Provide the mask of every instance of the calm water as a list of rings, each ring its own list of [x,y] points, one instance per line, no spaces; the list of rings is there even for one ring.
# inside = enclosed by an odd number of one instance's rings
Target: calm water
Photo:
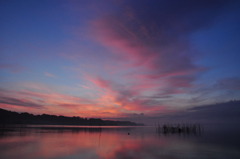
[[[205,128],[203,133],[199,134],[160,134],[156,132],[154,127],[91,127],[52,127],[40,126],[37,128],[19,128],[9,129],[0,132],[0,158],[3,159],[56,159],[129,159],[203,159],[240,159],[240,148],[238,132],[227,129],[228,134],[224,131],[220,131],[216,129],[207,129]]]

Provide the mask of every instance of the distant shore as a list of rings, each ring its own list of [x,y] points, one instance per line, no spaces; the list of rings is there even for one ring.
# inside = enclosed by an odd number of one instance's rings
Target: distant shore
[[[65,125],[87,126],[143,126],[144,124],[135,123],[130,121],[120,121],[104,120],[97,118],[89,118],[73,117],[59,116],[46,114],[38,115],[34,115],[29,113],[23,112],[25,113],[19,113],[6,110],[2,109],[0,109],[0,125],[2,126],[11,124],[11,125],[15,124],[20,125]]]

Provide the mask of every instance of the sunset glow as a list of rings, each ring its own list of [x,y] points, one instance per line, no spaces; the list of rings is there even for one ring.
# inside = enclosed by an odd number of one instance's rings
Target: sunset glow
[[[35,114],[49,114],[70,116],[91,117],[110,119],[124,119],[152,117],[181,110],[195,106],[223,102],[240,98],[240,56],[239,37],[240,17],[239,1],[217,0],[210,1],[206,0],[195,1],[189,0],[180,1],[154,0],[149,1],[139,0],[105,0],[101,1],[97,0],[82,1],[72,0],[41,0],[23,1],[15,0],[11,1],[3,0],[0,4],[1,15],[0,40],[0,108],[20,112],[27,112]],[[127,144],[135,149],[135,145]],[[46,156],[52,156],[46,152]]]

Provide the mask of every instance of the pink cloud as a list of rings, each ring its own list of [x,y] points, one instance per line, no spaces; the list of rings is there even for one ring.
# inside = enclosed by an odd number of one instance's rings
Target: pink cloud
[[[129,116],[126,114],[138,113],[142,113],[142,112],[151,114],[155,111],[164,111],[167,109],[163,105],[157,102],[147,98],[141,97],[142,90],[138,88],[139,89],[135,88],[132,87],[127,89],[127,88],[119,84],[117,84],[112,81],[103,79],[104,78],[97,77],[93,77],[93,75],[90,79],[90,76],[88,79],[91,83],[95,85],[95,90],[99,90],[101,92],[96,99],[96,103],[107,106],[103,109],[105,109],[111,112],[110,110],[114,110],[114,112],[121,116]]]
[[[88,80],[96,85],[96,89],[104,89],[102,97],[104,99],[108,98],[110,102],[116,103],[126,111],[134,111],[138,112],[150,110],[150,112],[158,110],[163,111],[167,107],[167,103],[170,99],[174,100],[172,96],[189,93],[190,89],[195,87],[194,82],[198,77],[200,73],[206,70],[206,68],[196,65],[194,60],[195,56],[195,52],[191,46],[189,39],[190,34],[200,28],[209,23],[210,19],[202,19],[202,26],[193,25],[186,19],[187,13],[196,14],[201,11],[199,8],[204,7],[191,3],[191,7],[197,10],[180,11],[176,18],[172,12],[166,9],[153,13],[157,15],[150,16],[149,12],[143,10],[139,10],[138,5],[125,3],[124,7],[120,5],[118,10],[113,10],[111,13],[100,16],[90,23],[91,27],[92,38],[110,50],[111,53],[121,56],[115,63],[120,67],[109,66],[111,72],[117,72],[114,78],[111,76],[103,77],[97,76]],[[190,21],[192,17],[189,17]]]

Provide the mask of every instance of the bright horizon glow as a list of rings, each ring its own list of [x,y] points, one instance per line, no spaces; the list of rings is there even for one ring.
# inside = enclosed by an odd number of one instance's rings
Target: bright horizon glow
[[[0,7],[1,12],[0,17],[2,24],[0,28],[1,37],[0,50],[1,54],[0,65],[0,107],[7,110],[37,114],[46,114],[87,117],[128,119],[159,116],[196,106],[207,104],[218,103],[236,99],[240,100],[240,62],[239,46],[240,38],[239,34],[240,20],[240,6],[238,1],[228,1],[214,0],[210,2],[206,0],[200,1],[165,1],[153,0],[149,2],[143,0],[103,1],[94,0],[90,1],[58,0],[49,1],[39,0],[21,2],[17,0],[11,1],[2,1]]]

